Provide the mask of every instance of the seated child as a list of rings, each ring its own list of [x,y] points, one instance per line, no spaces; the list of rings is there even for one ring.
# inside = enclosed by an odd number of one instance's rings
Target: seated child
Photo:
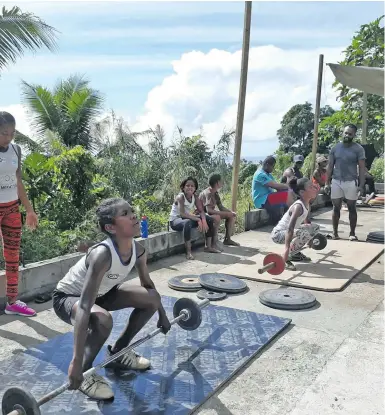
[[[220,253],[221,251],[215,248],[213,244],[214,228],[214,220],[204,212],[203,203],[196,194],[198,186],[197,180],[191,176],[182,181],[180,188],[181,192],[176,197],[172,205],[169,220],[170,226],[173,231],[183,232],[187,259],[194,259],[191,252],[191,228],[198,228],[199,232],[204,232],[206,237],[206,243],[205,252]]]

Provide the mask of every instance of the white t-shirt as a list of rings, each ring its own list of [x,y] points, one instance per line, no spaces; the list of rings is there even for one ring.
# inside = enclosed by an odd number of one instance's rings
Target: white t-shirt
[[[124,281],[131,271],[135,264],[137,259],[136,241],[133,241],[131,258],[128,264],[123,263],[118,253],[115,245],[111,238],[107,238],[106,240],[94,246],[89,249],[87,255],[83,256],[67,273],[62,280],[58,282],[56,289],[61,292],[72,295],[81,295],[84,284],[87,271],[86,263],[86,259],[90,252],[98,246],[103,245],[110,249],[111,255],[111,265],[109,270],[103,276],[98,292],[98,297],[106,293],[116,285]]]

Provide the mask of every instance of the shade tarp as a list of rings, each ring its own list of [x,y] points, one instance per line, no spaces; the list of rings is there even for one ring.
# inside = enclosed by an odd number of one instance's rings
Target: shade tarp
[[[344,85],[367,93],[382,96],[384,96],[384,68],[357,66],[351,66],[328,63],[328,64],[337,80]]]

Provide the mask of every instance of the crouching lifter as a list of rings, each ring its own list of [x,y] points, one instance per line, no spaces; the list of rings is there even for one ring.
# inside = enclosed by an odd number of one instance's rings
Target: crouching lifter
[[[139,234],[139,223],[130,205],[122,199],[109,199],[102,202],[96,212],[99,225],[102,231],[108,236],[106,240],[92,247],[68,272],[58,284],[53,295],[53,307],[58,317],[67,323],[74,325],[74,346],[73,357],[68,370],[70,389],[78,389],[90,398],[101,400],[112,399],[114,395],[112,389],[103,377],[95,373],[83,380],[82,374],[93,366],[93,362],[112,330],[113,320],[110,312],[131,307],[134,309],[125,328],[114,344],[107,346],[107,358],[129,345],[133,338],[145,325],[157,310],[159,314],[158,325],[166,335],[171,326],[161,302],[161,298],[150,278],[146,262],[146,254],[144,248],[132,239]],[[124,370],[147,370],[150,366],[150,361],[131,350],[105,367]],[[135,265],[138,272],[142,286],[123,281]]]
[[[295,194],[299,197],[290,207],[279,222],[274,228],[271,234],[272,240],[278,244],[285,244],[285,248],[283,256],[286,265],[286,269],[291,270],[297,270],[291,261],[303,261],[308,262],[312,260],[301,252],[307,243],[311,248],[311,240],[319,232],[319,225],[313,223],[309,224],[304,223],[310,211],[310,201],[314,199],[318,192],[318,187],[307,178],[299,178],[294,177],[289,180],[289,185]]]

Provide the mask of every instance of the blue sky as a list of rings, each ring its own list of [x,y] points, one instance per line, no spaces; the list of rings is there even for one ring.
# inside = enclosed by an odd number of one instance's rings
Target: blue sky
[[[4,4],[9,7],[15,4],[24,10],[34,13],[59,30],[59,50],[53,55],[42,49],[35,57],[28,55],[2,74],[0,81],[0,108],[21,108],[20,80],[52,86],[59,79],[74,73],[85,74],[92,86],[104,93],[106,110],[112,108],[128,119],[131,124],[138,127],[154,122],[161,123],[164,114],[166,127],[171,128],[172,123],[184,122],[183,128],[189,132],[197,128],[200,118],[214,136],[225,121],[228,128],[234,117],[234,93],[224,96],[216,104],[215,97],[224,87],[219,84],[210,99],[197,86],[207,83],[207,73],[200,66],[200,71],[189,69],[188,58],[193,51],[204,53],[197,57],[207,64],[208,54],[214,49],[225,52],[228,59],[242,47],[244,2],[77,2],[22,2]],[[257,56],[263,46],[273,46],[286,56],[301,51],[314,59],[308,69],[315,72],[302,86],[296,83],[296,89],[301,87],[308,91],[300,96],[314,102],[317,65],[313,51],[325,51],[325,63],[336,57],[335,53],[348,45],[353,34],[361,26],[384,13],[383,2],[253,2],[251,45]],[[263,155],[273,151],[277,144],[274,133],[279,127],[279,118],[288,108],[282,107],[264,121],[269,127],[262,127],[263,111],[256,111],[251,120],[259,131],[253,131],[252,124],[246,134],[242,153],[254,156]],[[175,92],[187,95],[179,105],[187,109],[179,118],[170,112],[178,101],[172,93],[167,101],[166,95],[174,86],[173,79],[179,76],[172,62],[180,62],[183,55],[183,87]],[[261,84],[274,74],[273,64],[263,66],[251,74],[250,83]],[[203,115],[204,99],[218,110]],[[163,97],[150,99],[153,89],[163,91]],[[214,77],[222,63],[217,61],[218,66],[207,72]],[[239,77],[239,68],[235,68],[232,74],[234,83]],[[26,131],[28,125],[20,113],[20,123]],[[266,97],[260,90],[256,89],[256,99]],[[283,94],[293,94],[288,84]],[[330,85],[325,85],[325,91],[332,95]],[[199,96],[203,107],[195,102]],[[292,62],[291,70],[296,70],[296,64]],[[190,85],[193,93],[185,93]],[[215,137],[210,137],[208,141],[215,142]],[[225,110],[232,105],[233,112]],[[330,76],[325,82],[332,83]],[[282,65],[276,72],[282,71]],[[230,65],[224,60],[223,65]],[[275,100],[280,100],[276,93]]]

